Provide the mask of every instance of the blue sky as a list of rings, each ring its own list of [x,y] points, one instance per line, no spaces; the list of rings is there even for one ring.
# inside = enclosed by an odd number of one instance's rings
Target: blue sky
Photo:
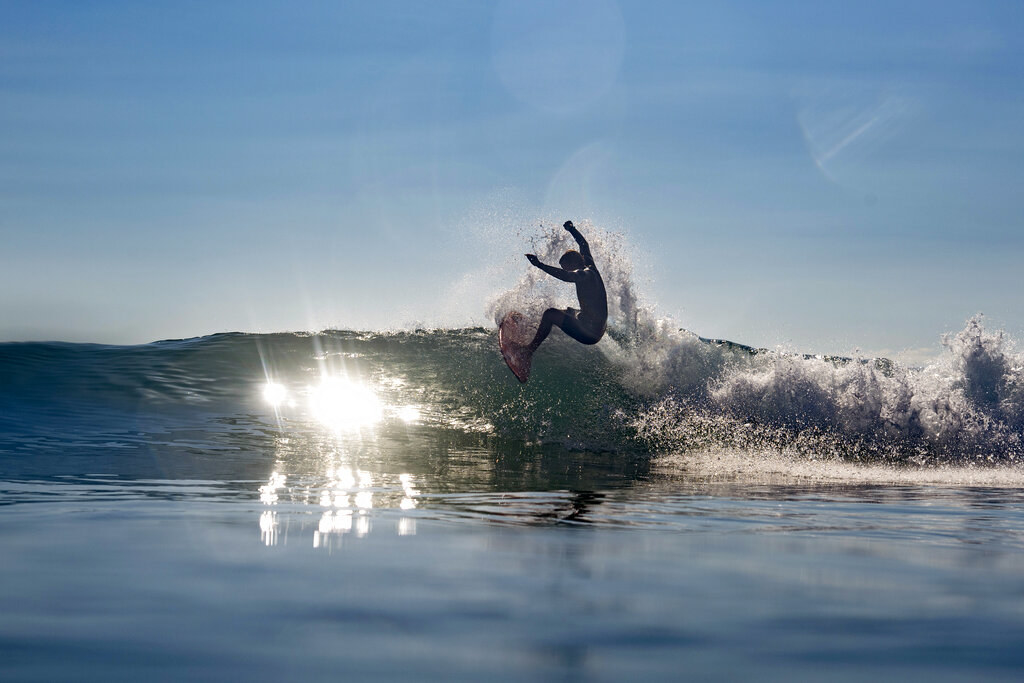
[[[1024,11],[1014,2],[555,2],[0,2],[0,340],[59,339],[125,343],[234,330],[278,331],[322,327],[370,328],[484,322],[487,291],[452,296],[467,273],[491,261],[522,259],[522,230],[542,220],[584,219],[625,233],[643,267],[641,290],[660,311],[701,334],[806,351],[889,353],[935,347],[938,338],[978,311],[1019,337],[1024,330],[1021,266],[1024,162]]]

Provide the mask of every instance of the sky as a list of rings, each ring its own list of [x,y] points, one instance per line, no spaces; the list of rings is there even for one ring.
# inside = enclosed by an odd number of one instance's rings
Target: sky
[[[1024,201],[1024,11],[1019,2],[668,2],[604,0],[377,2],[0,2],[0,341],[47,340],[136,343],[222,332],[488,324],[485,301],[503,282],[464,286],[491,265],[527,269],[522,253],[532,226],[570,219],[623,233],[637,266],[637,286],[653,310],[702,335],[808,352],[921,355],[974,314],[1024,339],[1024,299],[1021,295]]]

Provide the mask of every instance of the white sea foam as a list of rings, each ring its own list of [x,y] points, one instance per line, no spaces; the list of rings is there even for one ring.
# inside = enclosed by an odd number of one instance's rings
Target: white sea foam
[[[963,330],[944,339],[944,355],[925,368],[911,368],[884,360],[828,358],[744,349],[706,342],[687,334],[667,332],[649,337],[624,367],[625,378],[657,399],[636,421],[639,432],[657,443],[710,447],[712,442],[750,446],[767,444],[896,458],[984,461],[1013,461],[1019,457],[1024,416],[1024,360],[1004,333],[987,331],[980,316],[970,319]]]
[[[700,480],[710,483],[736,483],[765,485],[802,483],[815,486],[842,485],[928,486],[1018,488],[1024,486],[1024,468],[1018,463],[1004,463],[998,466],[985,465],[940,463],[927,465],[853,462],[837,458],[811,457],[785,450],[750,450],[730,448],[670,453],[657,456],[652,461],[652,472],[666,478],[683,477],[689,482]]]

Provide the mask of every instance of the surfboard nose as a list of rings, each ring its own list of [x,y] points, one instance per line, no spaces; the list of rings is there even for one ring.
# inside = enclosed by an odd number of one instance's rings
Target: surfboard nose
[[[516,311],[511,311],[503,320],[499,329],[499,345],[503,358],[510,369],[521,383],[527,383],[532,363],[532,352],[527,345],[529,334],[524,316]]]

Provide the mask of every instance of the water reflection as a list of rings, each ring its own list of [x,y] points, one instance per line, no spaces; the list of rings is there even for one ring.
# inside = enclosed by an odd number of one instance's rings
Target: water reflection
[[[288,478],[278,470],[288,466],[287,462],[279,460],[278,466],[271,474],[266,483],[259,487],[260,501],[267,507],[287,503],[291,512],[315,506],[322,509],[317,525],[312,534],[313,548],[340,548],[341,537],[351,534],[356,538],[362,538],[369,534],[373,526],[372,514],[376,507],[381,512],[396,510],[404,512],[416,509],[416,497],[420,495],[412,474],[406,472],[391,476],[341,464],[325,466],[322,478],[311,472],[294,476],[292,486],[287,486]],[[262,541],[269,546],[275,545],[280,541],[278,510],[264,509],[259,520]],[[394,526],[399,536],[415,535],[416,529],[415,520],[402,515]],[[336,450],[331,457],[340,458]]]
[[[415,497],[419,495],[413,484],[412,476],[407,473],[402,473],[399,478],[403,491],[404,496],[400,503],[400,508],[404,510],[409,510],[416,507]]]
[[[632,487],[649,470],[648,459],[628,454],[572,451],[556,445],[506,440],[484,431],[450,427],[444,415],[422,414],[408,398],[417,389],[397,381],[373,383],[377,406],[358,414],[378,421],[358,429],[341,429],[318,414],[274,410],[279,419],[273,438],[273,464],[258,487],[260,502],[291,521],[291,533],[301,533],[316,548],[339,549],[345,539],[360,539],[375,531],[407,536],[417,534],[417,518],[469,514],[499,521],[531,524],[588,523],[592,509],[606,504],[602,489]],[[285,540],[284,535],[261,531],[261,537],[271,545]]]
[[[518,439],[502,440],[478,413],[428,393],[422,382],[406,377],[402,367],[375,368],[357,354],[327,352],[315,356],[316,365],[300,376],[284,377],[267,368],[266,383],[259,387],[264,404],[273,407],[273,466],[258,487],[260,502],[267,508],[261,515],[261,539],[270,546],[288,539],[278,531],[279,519],[288,519],[292,533],[300,532],[316,548],[338,548],[345,541],[384,532],[405,536],[417,534],[417,518],[436,515],[438,507],[464,514],[466,502],[475,510],[494,510],[495,517],[544,524],[554,521],[586,522],[589,507],[602,504],[603,495],[589,492],[612,485],[632,485],[645,468],[644,460],[624,454],[568,451],[562,447]],[[468,492],[486,497],[499,490],[502,495],[479,506],[462,497]],[[523,497],[504,493],[521,491],[555,491],[526,501]]]
[[[584,525],[616,513],[615,500],[601,489],[626,491],[636,486],[645,461],[614,453],[571,452],[561,448],[501,441],[470,434],[420,426],[381,428],[374,438],[287,425],[291,431],[277,440],[274,467],[257,489],[260,500],[267,509],[261,517],[261,537],[268,546],[285,540],[273,524],[280,518],[267,513],[271,507],[278,516],[287,515],[292,533],[301,533],[317,549],[337,550],[349,541],[364,538],[372,532],[405,536],[416,535],[418,518],[473,517],[502,523]]]
[[[279,524],[276,511],[266,510],[261,513],[259,522],[261,541],[268,546],[277,545]]]
[[[264,485],[259,488],[261,502],[265,504],[275,504],[278,500],[278,491],[285,487],[286,477],[275,471],[271,475],[269,481]]]

